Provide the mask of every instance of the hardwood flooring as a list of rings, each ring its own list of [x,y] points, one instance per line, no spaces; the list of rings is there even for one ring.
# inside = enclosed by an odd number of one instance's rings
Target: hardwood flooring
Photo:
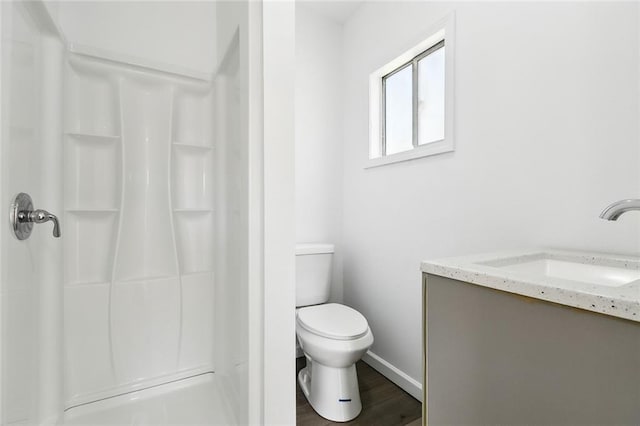
[[[352,421],[340,424],[349,425],[385,426],[421,426],[421,403],[405,392],[364,362],[359,361],[356,365],[359,382],[360,394],[363,407],[362,411],[358,417]],[[296,376],[297,399],[296,408],[297,426],[321,426],[337,424],[318,415],[309,404],[298,384]],[[296,373],[306,366],[306,359],[302,357],[296,360]]]

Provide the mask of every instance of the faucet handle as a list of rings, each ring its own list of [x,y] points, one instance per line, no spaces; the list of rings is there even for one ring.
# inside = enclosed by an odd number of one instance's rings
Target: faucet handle
[[[50,221],[54,222],[53,232],[53,236],[58,239],[61,235],[59,222],[57,216],[54,215],[45,210],[38,209],[28,213],[28,221],[35,223],[44,223]]]
[[[45,210],[33,208],[33,203],[31,197],[25,193],[20,193],[15,197],[11,206],[10,215],[10,221],[15,235],[18,240],[23,240],[29,238],[34,225],[51,221],[54,224],[53,229],[53,236],[58,239],[61,235],[60,225],[58,218],[54,215]]]

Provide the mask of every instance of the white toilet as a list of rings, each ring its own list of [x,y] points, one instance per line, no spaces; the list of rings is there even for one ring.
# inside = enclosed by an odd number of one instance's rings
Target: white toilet
[[[298,373],[298,381],[302,390],[310,404],[319,415],[332,421],[343,422],[351,420],[358,416],[362,408],[355,364],[364,354],[373,343],[373,335],[364,316],[352,308],[337,303],[328,303],[331,277],[331,266],[334,247],[329,244],[298,244],[296,249],[296,333],[308,365]]]

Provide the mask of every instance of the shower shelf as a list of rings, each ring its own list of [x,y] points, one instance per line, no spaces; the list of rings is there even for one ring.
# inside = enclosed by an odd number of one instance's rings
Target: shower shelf
[[[116,141],[120,139],[120,136],[112,135],[103,135],[90,133],[72,132],[66,132],[65,134],[69,137],[76,140],[89,142],[96,143],[108,143]]]
[[[212,146],[200,145],[195,144],[178,142],[174,141],[173,144],[175,147],[180,148],[193,150],[204,151],[208,151],[212,150]]]

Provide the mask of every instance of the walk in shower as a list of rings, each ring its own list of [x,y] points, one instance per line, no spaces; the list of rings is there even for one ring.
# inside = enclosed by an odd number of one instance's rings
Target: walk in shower
[[[0,230],[1,252],[1,424],[245,424],[257,409],[250,400],[249,259],[250,238],[248,107],[248,1],[217,5],[213,3],[125,3],[2,2],[1,113],[2,117],[1,174],[2,213]],[[92,12],[117,31],[131,31],[123,21],[131,13],[144,13],[139,31],[120,36],[135,44],[155,30],[158,45],[148,49],[172,60],[165,62],[78,41],[74,38],[90,29]],[[54,239],[50,223],[36,224],[29,239],[14,239],[9,223],[9,203],[18,192],[30,194],[34,208],[45,209],[59,217],[62,237]],[[208,19],[215,39],[201,42],[210,50],[194,51],[193,46],[167,46],[166,39],[182,40],[178,26],[161,27],[162,19],[177,13],[184,29],[193,24],[206,35]],[[189,48],[215,66],[210,71],[185,67],[177,53]],[[80,13],[87,16],[86,22],[76,23]]]

